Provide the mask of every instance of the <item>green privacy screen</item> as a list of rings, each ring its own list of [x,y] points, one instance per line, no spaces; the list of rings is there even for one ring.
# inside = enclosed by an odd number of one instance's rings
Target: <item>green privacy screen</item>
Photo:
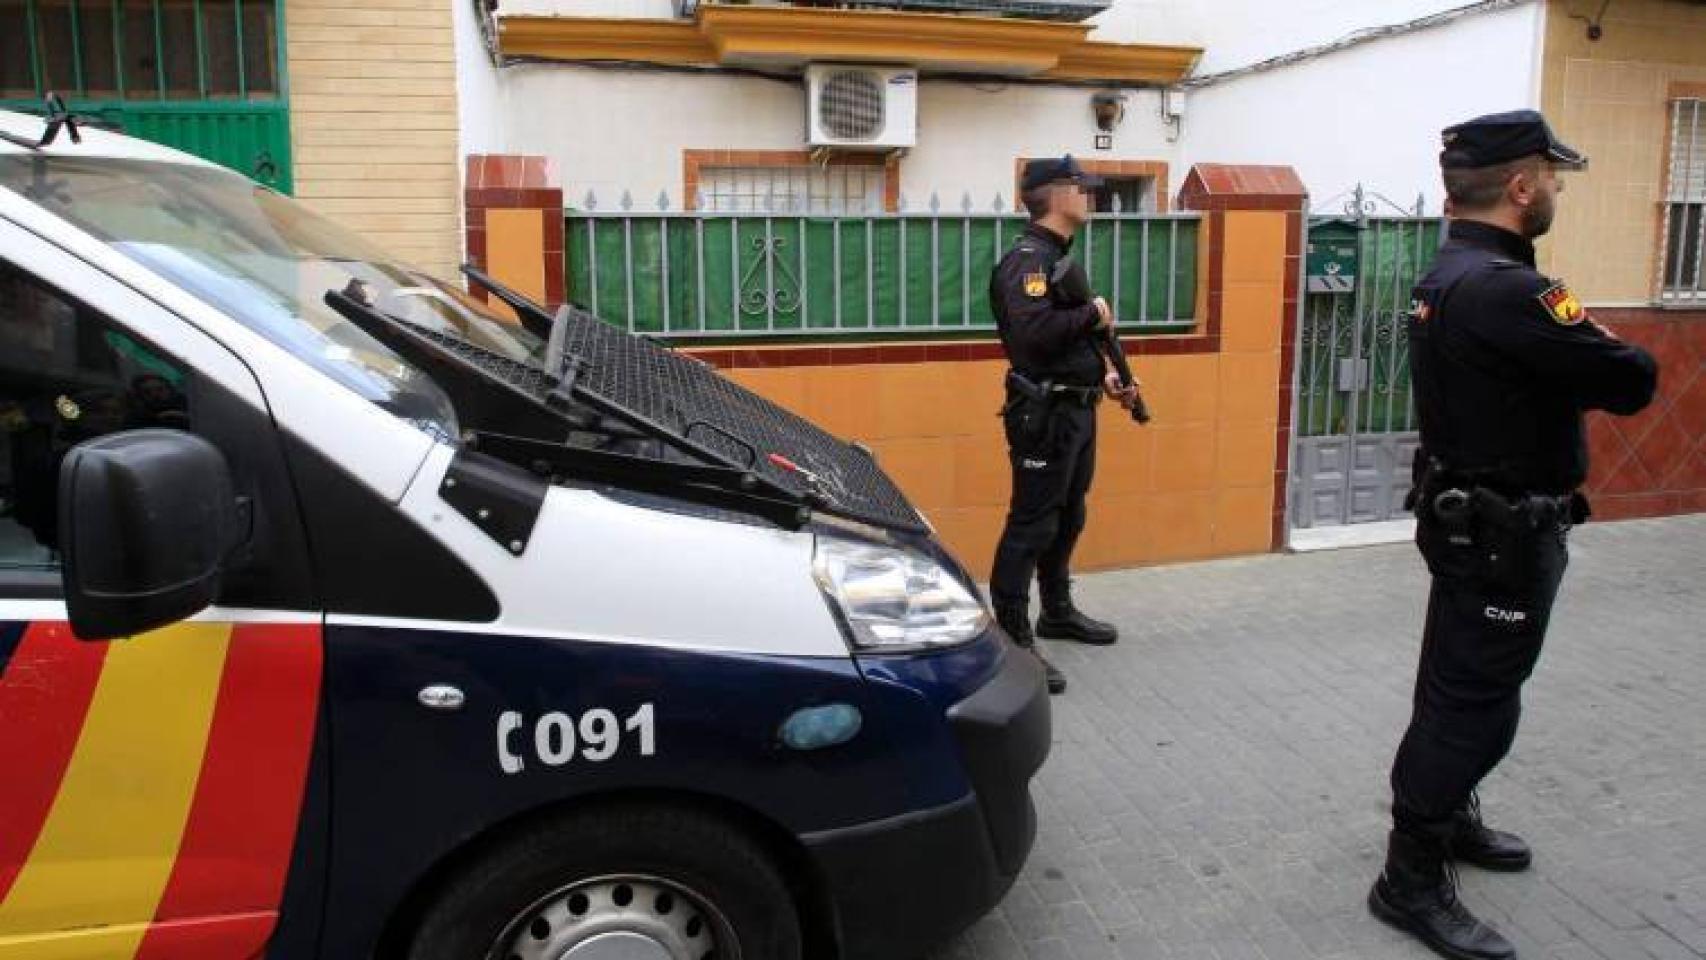
[[[639,332],[688,337],[972,332],[993,330],[987,290],[991,269],[1025,225],[1022,218],[989,215],[841,217],[747,216],[676,214],[569,214],[565,250],[570,299],[616,325]],[[1193,216],[1101,216],[1081,234],[1076,252],[1085,261],[1096,289],[1114,303],[1122,323],[1138,330],[1175,331],[1194,322],[1199,220]]]

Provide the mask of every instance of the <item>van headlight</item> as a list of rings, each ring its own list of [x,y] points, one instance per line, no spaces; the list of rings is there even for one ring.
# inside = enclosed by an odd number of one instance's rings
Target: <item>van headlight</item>
[[[850,629],[855,646],[863,650],[890,652],[944,647],[969,642],[987,629],[990,616],[982,603],[958,576],[931,558],[917,551],[819,534],[815,543],[814,574],[826,596],[836,605]]]

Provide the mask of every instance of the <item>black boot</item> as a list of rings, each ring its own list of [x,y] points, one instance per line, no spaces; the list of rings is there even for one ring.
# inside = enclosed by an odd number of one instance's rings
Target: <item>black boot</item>
[[[1072,640],[1092,645],[1111,645],[1118,640],[1118,631],[1113,625],[1090,618],[1075,607],[1068,588],[1063,587],[1044,591],[1042,613],[1036,625],[1036,635],[1049,639]]]
[[[1065,691],[1067,683],[1065,676],[1037,651],[1035,636],[1032,632],[1027,606],[1022,605],[998,605],[996,609],[996,618],[999,626],[1006,631],[1015,644],[1037,658],[1044,670],[1050,695],[1059,695]]]
[[[1447,868],[1446,841],[1420,838],[1395,831],[1390,834],[1388,858],[1384,872],[1371,889],[1368,900],[1372,914],[1387,923],[1411,934],[1439,954],[1455,960],[1511,960],[1516,957],[1516,949],[1495,930],[1478,920],[1458,900],[1454,874]]]
[[[1453,833],[1449,843],[1450,854],[1455,860],[1492,871],[1515,872],[1527,869],[1532,863],[1532,853],[1527,843],[1516,835],[1488,828],[1483,820],[1478,797],[1472,794],[1467,806],[1453,817]]]

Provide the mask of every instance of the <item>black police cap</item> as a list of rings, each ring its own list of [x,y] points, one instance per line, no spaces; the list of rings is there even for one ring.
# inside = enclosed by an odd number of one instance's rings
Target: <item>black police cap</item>
[[[1021,190],[1028,192],[1053,183],[1068,182],[1091,188],[1102,186],[1102,178],[1086,173],[1072,156],[1066,155],[1061,157],[1026,161],[1021,180]]]
[[[1526,157],[1540,155],[1552,162],[1574,169],[1584,169],[1587,164],[1587,157],[1558,139],[1541,113],[1533,110],[1519,110],[1478,117],[1445,129],[1442,133],[1443,149],[1439,157],[1442,169],[1467,169],[1487,167]]]

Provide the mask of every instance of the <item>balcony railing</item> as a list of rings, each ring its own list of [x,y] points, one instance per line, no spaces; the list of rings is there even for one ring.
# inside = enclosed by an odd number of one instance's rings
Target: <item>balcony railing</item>
[[[1112,0],[850,0],[846,3],[830,0],[733,0],[738,5],[785,6],[849,9],[872,9],[1019,18],[1037,20],[1080,22],[1103,11],[1112,5]],[[693,17],[702,0],[677,0],[677,12],[684,17]],[[727,4],[732,0],[719,0]]]
[[[565,251],[568,298],[623,329],[677,339],[988,335],[994,331],[987,290],[991,270],[1026,223],[999,199],[984,212],[974,210],[968,196],[949,211],[934,197],[923,210],[892,213],[815,213],[782,205],[740,213],[670,212],[665,201],[657,212],[635,212],[626,197],[608,212],[591,195],[567,214]],[[1181,333],[1195,326],[1200,215],[1113,212],[1095,215],[1075,247],[1095,288],[1113,304],[1123,327],[1135,333]]]

